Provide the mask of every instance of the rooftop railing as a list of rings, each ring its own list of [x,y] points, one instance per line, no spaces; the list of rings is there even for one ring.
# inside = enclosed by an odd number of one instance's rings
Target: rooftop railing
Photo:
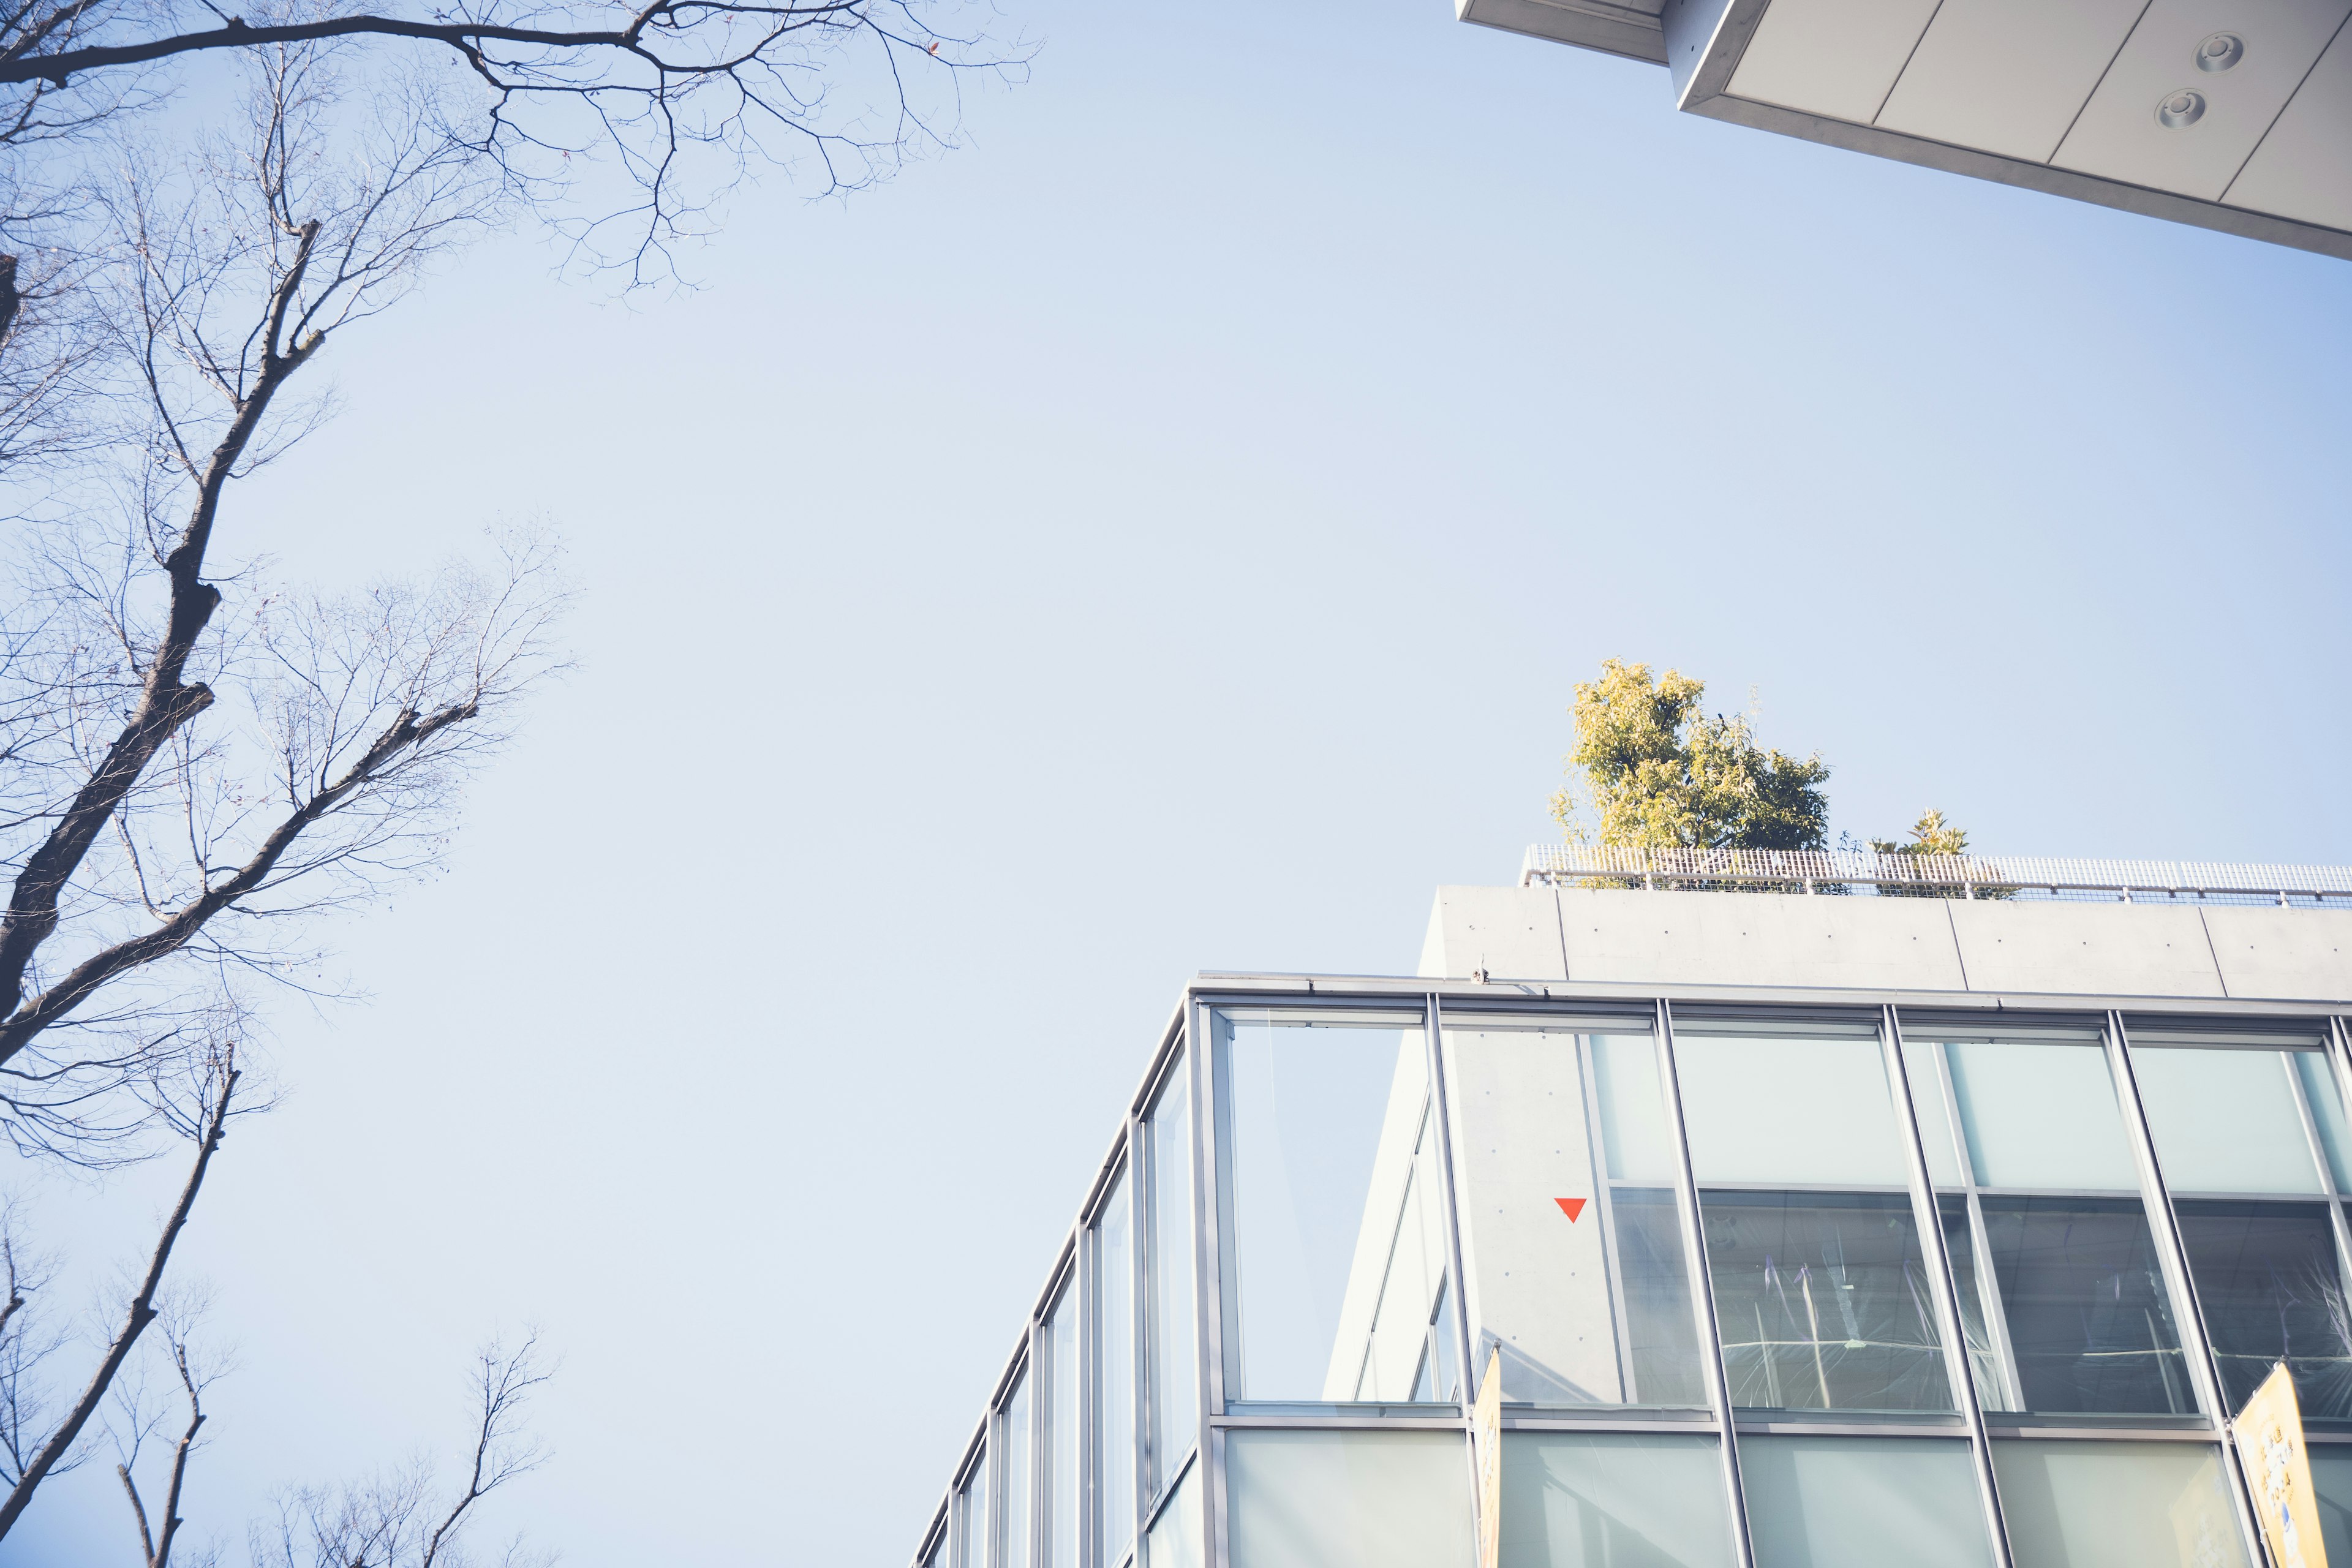
[[[2352,906],[2352,867],[2095,859],[2062,858],[1882,854],[1867,851],[1801,851],[1672,848],[1547,844],[1530,847],[1523,860],[1520,886],[1633,887],[1655,889],[1762,890],[1963,898],[2046,899]]]

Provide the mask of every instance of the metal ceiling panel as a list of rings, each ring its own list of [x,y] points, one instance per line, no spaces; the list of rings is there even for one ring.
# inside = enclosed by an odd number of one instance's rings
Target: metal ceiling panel
[[[2054,164],[2209,200],[2219,200],[2346,18],[2352,0],[2153,0],[2053,160]]]
[[[2352,230],[2352,25],[2341,28],[2223,198],[2231,205]]]
[[[1773,0],[1741,56],[1728,89],[1738,96],[1865,124],[1875,116],[1935,11],[1937,0]]]
[[[1874,123],[1880,127],[2037,163],[2047,162],[2131,32],[2147,0],[1944,0]]]

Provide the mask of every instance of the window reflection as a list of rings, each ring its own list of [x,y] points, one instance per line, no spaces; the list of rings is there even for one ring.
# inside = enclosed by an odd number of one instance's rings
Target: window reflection
[[[1450,1020],[1444,1034],[1457,1195],[1462,1205],[1464,1262],[1470,1287],[1475,1375],[1499,1353],[1506,1400],[1541,1405],[1703,1405],[1706,1398],[1687,1268],[1673,1189],[1671,1144],[1661,1100],[1655,1044],[1648,1034],[1582,1034],[1564,1021],[1493,1017]]]
[[[1989,1195],[1981,1199],[1988,1247],[1997,1275],[2022,1401],[2030,1411],[2053,1413],[2193,1414],[2197,1405],[2150,1230],[2138,1200]]]
[[[2306,1418],[2352,1419],[2352,1321],[2347,1321],[2342,1221],[2326,1196],[2342,1156],[2336,1134],[2342,1109],[2326,1058],[2318,1048],[2265,1048],[2255,1037],[2201,1039],[2134,1028],[2131,1057],[2158,1158],[2171,1194],[2182,1244],[2229,1408],[2236,1410],[2281,1360],[2286,1361]],[[2271,1194],[2231,1202],[2210,1194]]]
[[[1956,1408],[1875,1029],[1822,1025],[1805,1035],[1677,1033],[1675,1044],[1711,1281],[1733,1405],[1765,1408],[1939,1412]]]
[[[2346,1294],[2332,1222],[2326,1205],[2182,1199],[2177,1205],[2180,1234],[2230,1408],[2238,1410],[2282,1359],[2287,1362],[2305,1418],[2352,1419],[2352,1322],[2347,1322]]]
[[[1954,1408],[1923,1257],[1906,1194],[1807,1194],[1709,1192],[1704,1198],[1705,1235],[1732,1402],[1736,1406],[1941,1412]]]
[[[1316,1012],[1219,1013],[1216,1028],[1225,1358],[1228,1398],[1246,1402],[1321,1403],[1444,1401],[1459,1397],[1458,1338],[1423,1030],[1419,1014]]]
[[[1984,1409],[2062,1415],[2193,1415],[2199,1410],[2172,1301],[2147,1216],[2105,1049],[2094,1035],[2053,1029],[2000,1037],[1907,1039],[1905,1058],[1926,1145],[1951,1150],[1950,1161],[1937,1161],[1938,1205],[1974,1383]]]

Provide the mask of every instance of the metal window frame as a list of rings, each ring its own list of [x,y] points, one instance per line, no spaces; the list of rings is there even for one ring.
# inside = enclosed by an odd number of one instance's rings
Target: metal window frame
[[[1755,1568],[1738,1446],[1743,1432],[1966,1436],[1999,1568],[2012,1563],[1992,1453],[1997,1437],[1979,1396],[1925,1138],[1951,1135],[1970,1212],[1982,1308],[2004,1379],[2014,1382],[2014,1361],[1978,1208],[1981,1187],[1959,1130],[1924,1127],[1903,1040],[1923,1025],[1946,1106],[1958,1110],[1940,1032],[2008,1033],[2011,1025],[2078,1030],[2105,1051],[2201,1415],[2132,1425],[2037,1420],[2003,1412],[2000,1436],[2218,1444],[2249,1562],[2264,1562],[2207,1330],[2132,1065],[2131,1017],[2172,1026],[2266,1024],[2318,1034],[2347,1119],[2352,1125],[2352,1029],[2341,1005],[2263,999],[2020,995],[1782,987],[1465,982],[1378,977],[1203,975],[1187,989],[1155,1050],[982,1412],[922,1533],[910,1567],[998,1568],[1001,1563],[964,1563],[962,1488],[985,1453],[1001,1447],[1000,1415],[1014,1378],[1045,1364],[1045,1317],[1066,1301],[1077,1311],[1079,1563],[1045,1564],[1051,1510],[1049,1386],[1033,1388],[1031,1568],[1116,1568],[1142,1553],[1147,1531],[1196,1466],[1205,1568],[1230,1561],[1226,1440],[1233,1429],[1442,1430],[1462,1433],[1467,1458],[1475,1364],[1444,1028],[1474,1025],[1479,1011],[1590,1021],[1594,1004],[1646,1013],[1675,1163],[1675,1201],[1711,1408],[1685,1420],[1615,1408],[1507,1418],[1506,1429],[1705,1433],[1715,1436],[1738,1568]],[[1789,1017],[1829,1008],[1848,1018],[1872,1011],[1905,1145],[1907,1177],[1960,1415],[1956,1422],[1742,1420],[1732,1408],[1704,1246],[1674,1034],[1677,1005],[1704,1014],[1732,1006]],[[1231,1410],[1226,1383],[1230,1202],[1216,1012],[1223,1009],[1417,1010],[1423,1027],[1463,1394],[1456,1411]],[[1158,1429],[1150,1321],[1152,1183],[1146,1121],[1175,1069],[1182,1072],[1190,1096],[1193,1339],[1199,1421],[1193,1447],[1171,1468],[1168,1486],[1150,1490],[1149,1447]],[[1104,1559],[1099,1416],[1102,1385],[1098,1226],[1110,1189],[1125,1174],[1130,1238],[1134,1518],[1123,1546]],[[2347,1268],[2352,1268],[2351,1193],[2337,1191],[2304,1085],[2288,1064],[2297,1107],[2330,1192],[2325,1196]],[[1002,1497],[990,1496],[992,1544],[1002,1533]],[[1005,1467],[993,1464],[987,1484],[1001,1494]],[[1580,1038],[1580,1074],[1591,1078]]]
[[[2221,1459],[2249,1563],[2259,1564],[2268,1561],[2255,1522],[2248,1486],[2231,1436],[2231,1412],[2226,1404],[2207,1328],[2167,1184],[2158,1163],[2133,1066],[2123,1011],[2109,1010],[2105,1045],[2114,1087],[2125,1115],[2126,1135],[2140,1172],[2144,1199],[2161,1262],[2175,1301],[2175,1314],[2200,1404],[2220,1439]]]

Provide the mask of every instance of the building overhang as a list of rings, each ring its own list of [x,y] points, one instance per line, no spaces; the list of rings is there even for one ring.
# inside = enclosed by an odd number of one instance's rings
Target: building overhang
[[[1680,110],[1856,151],[2350,259],[2352,253],[2352,0],[1455,0],[1460,20],[1665,66]]]

